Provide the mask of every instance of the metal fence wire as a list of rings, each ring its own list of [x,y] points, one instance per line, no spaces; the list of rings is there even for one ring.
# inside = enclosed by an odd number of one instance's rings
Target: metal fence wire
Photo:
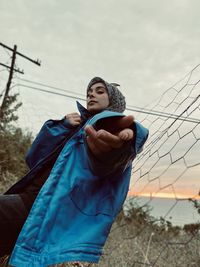
[[[144,108],[135,110],[134,115],[137,120],[150,130],[150,135],[144,149],[136,158],[133,165],[130,190],[122,212],[118,216],[112,228],[100,262],[97,266],[102,267],[139,267],[143,266],[160,267],[196,267],[200,266],[200,237],[199,233],[200,225],[200,210],[199,203],[200,197],[199,193],[200,187],[200,68],[199,64],[182,79],[163,93],[158,99]],[[46,102],[46,92],[32,90],[31,98],[22,84],[30,87],[30,83],[15,78],[13,90],[19,93],[19,99],[24,103],[19,112],[19,124],[35,133],[46,119],[52,117],[63,116],[58,108],[66,101],[62,95],[57,95],[49,105],[39,105],[38,100]],[[76,266],[88,266],[83,262]],[[70,266],[69,262],[61,266]],[[43,89],[43,85],[36,85]],[[54,91],[53,87],[48,90]]]

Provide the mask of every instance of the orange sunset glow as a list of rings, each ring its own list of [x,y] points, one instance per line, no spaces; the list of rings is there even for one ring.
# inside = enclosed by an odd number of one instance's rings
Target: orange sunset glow
[[[187,199],[191,198],[193,199],[200,200],[200,195],[193,192],[178,193],[168,192],[141,192],[129,191],[128,196],[129,197],[140,197],[160,198],[166,198],[175,199],[173,198],[180,199]]]

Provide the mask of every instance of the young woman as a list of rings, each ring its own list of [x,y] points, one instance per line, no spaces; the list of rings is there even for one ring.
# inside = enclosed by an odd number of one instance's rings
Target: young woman
[[[90,82],[87,89],[87,110],[77,102],[79,113],[72,113],[67,115],[61,120],[50,120],[45,123],[34,141],[27,155],[26,160],[30,168],[29,173],[7,191],[4,195],[0,196],[0,256],[11,254],[9,265],[19,267],[41,267],[64,262],[98,262],[105,242],[113,222],[121,208],[128,191],[133,159],[142,148],[148,136],[148,130],[135,122],[132,116],[125,116],[123,112],[126,106],[124,95],[117,89],[117,84],[109,83],[99,77],[95,77]]]

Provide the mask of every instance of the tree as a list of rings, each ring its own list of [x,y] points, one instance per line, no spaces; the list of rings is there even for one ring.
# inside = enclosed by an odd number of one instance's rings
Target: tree
[[[7,96],[5,100],[3,108],[1,105],[0,112],[0,132],[4,132],[9,127],[11,122],[16,121],[18,120],[18,116],[15,113],[22,104],[21,102],[17,102],[17,100],[18,94],[13,94],[15,95]],[[2,93],[0,96],[0,100],[2,97]]]
[[[21,177],[27,172],[28,168],[25,163],[24,158],[25,155],[32,142],[32,134],[29,132],[25,132],[19,127],[12,123],[18,121],[18,117],[15,112],[22,106],[22,103],[17,101],[18,94],[12,94],[14,95],[7,96],[4,103],[4,107],[0,109],[0,182],[1,186],[0,190],[3,191],[14,182]],[[2,96],[1,94],[0,100]]]

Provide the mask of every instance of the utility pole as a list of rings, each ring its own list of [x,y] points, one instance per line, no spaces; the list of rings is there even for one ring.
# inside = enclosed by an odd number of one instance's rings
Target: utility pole
[[[10,71],[7,84],[6,87],[5,93],[3,99],[0,110],[0,116],[1,118],[3,108],[5,107],[6,99],[8,96],[10,90],[10,86],[12,81],[13,76],[13,72],[16,71],[22,73],[24,72],[14,68],[16,57],[16,55],[18,55],[26,59],[39,66],[41,65],[41,62],[37,59],[38,60],[34,60],[18,52],[17,51],[17,47],[15,44],[13,49],[9,47],[2,43],[0,43],[0,46],[4,47],[4,48],[9,50],[13,52],[12,58],[11,65],[10,67],[0,63],[0,65],[2,65],[10,69]]]
[[[10,88],[11,83],[13,75],[15,62],[16,57],[16,53],[17,47],[18,46],[14,45],[13,54],[11,64],[9,76],[8,81],[6,87],[5,93],[3,99],[1,107],[1,109],[2,111],[4,107],[6,102],[6,97],[7,99]]]
[[[8,69],[11,69],[11,67],[2,63],[0,63],[0,66],[2,66]],[[19,69],[15,69],[14,67],[14,71],[20,73],[20,74],[24,74],[24,73],[23,69],[22,71]]]

